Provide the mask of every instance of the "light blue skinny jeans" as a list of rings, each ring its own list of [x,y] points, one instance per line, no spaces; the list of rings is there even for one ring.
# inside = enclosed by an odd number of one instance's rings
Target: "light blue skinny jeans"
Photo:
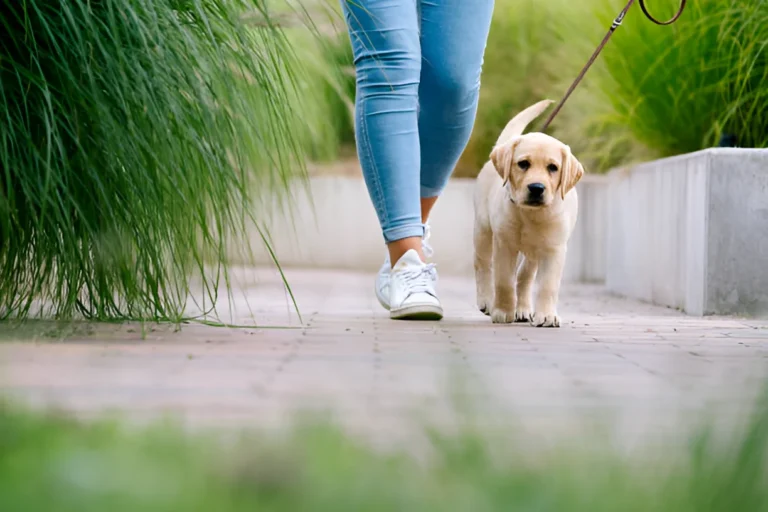
[[[357,150],[367,188],[379,219],[386,243],[409,237],[422,237],[424,232],[421,216],[420,198],[435,197],[441,193],[469,139],[476,116],[482,63],[493,10],[493,0],[341,0],[352,45],[356,74],[356,96],[355,123]]]

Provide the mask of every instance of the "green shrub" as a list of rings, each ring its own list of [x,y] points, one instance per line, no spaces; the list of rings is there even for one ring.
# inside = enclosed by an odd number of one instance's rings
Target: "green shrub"
[[[767,147],[768,141],[768,2],[741,0],[707,0],[690,3],[681,19],[671,27],[658,27],[646,20],[639,9],[633,10],[602,55],[600,66],[588,76],[589,90],[575,94],[566,122],[562,122],[556,133],[580,146],[588,157],[606,166],[637,159],[638,154],[646,158],[680,154],[718,145],[723,134],[734,136],[738,145],[745,147]],[[677,2],[656,2],[659,6],[650,5],[661,17],[670,15]],[[632,156],[623,155],[622,146],[646,149]],[[606,25],[613,15],[604,8],[600,20]]]
[[[661,28],[650,23],[636,5],[554,123],[551,133],[569,144],[592,172],[602,172],[615,165],[699,150],[717,145],[723,134],[734,135],[740,147],[768,147],[768,56],[765,49],[768,38],[768,2],[740,0],[707,0],[689,3],[685,13],[675,25]],[[480,105],[476,127],[457,174],[473,176],[484,162],[499,131],[516,112],[545,97],[558,101],[589,57],[625,2],[621,0],[590,0],[586,2],[535,2],[528,0],[498,1],[486,54]],[[671,16],[678,4],[677,0],[649,3],[649,8],[660,18]]]
[[[474,176],[488,159],[492,147],[507,122],[519,111],[526,107],[552,95],[557,74],[565,71],[552,63],[555,54],[564,43],[565,36],[552,24],[572,10],[569,0],[555,0],[544,2],[533,0],[497,0],[485,54],[478,112],[472,136],[457,168],[456,176]],[[565,66],[566,71],[574,66]]]
[[[93,319],[137,318],[177,320],[185,314],[192,276],[202,278],[206,304],[214,300],[220,284],[227,284],[225,263],[227,240],[237,239],[243,243],[255,200],[283,191],[290,177],[303,174],[302,155],[312,144],[312,130],[327,117],[309,118],[295,90],[299,64],[283,32],[272,25],[261,0],[0,0],[0,23],[3,33],[0,61],[0,318],[28,316],[40,303],[46,306],[44,314],[64,318],[80,315]],[[243,23],[255,16],[259,23]]]
[[[613,166],[716,146],[724,134],[733,136],[741,147],[768,147],[768,69],[766,51],[768,36],[768,2],[741,0],[706,0],[690,3],[678,23],[664,28],[651,24],[636,4],[552,126],[551,133],[569,144],[591,172],[604,172]],[[473,134],[456,170],[456,176],[474,176],[488,158],[492,144],[508,120],[520,110],[544,98],[559,100],[599,43],[619,10],[627,3],[623,0],[548,1],[524,0],[497,0],[485,57],[478,114]],[[344,144],[353,142],[352,125],[342,107],[336,113],[336,140]],[[352,66],[345,34],[328,39],[343,67]],[[679,5],[677,0],[649,2],[649,7],[658,18],[669,18]],[[354,82],[349,78],[345,87],[334,86],[332,96],[345,89],[350,98],[335,99],[337,105],[348,105],[354,94]]]
[[[298,9],[280,0],[273,2],[274,13],[288,19],[286,34],[301,64],[296,71],[298,78],[295,91],[297,101],[302,101],[303,115],[319,121],[308,126],[310,136],[307,157],[314,162],[327,162],[336,160],[347,146],[354,146],[354,111],[355,77],[350,43],[342,17],[340,3],[335,0],[302,0]]]
[[[493,144],[506,123],[519,111],[544,98],[559,101],[599,43],[614,17],[626,3],[622,0],[590,0],[578,3],[561,0],[543,3],[530,0],[505,0],[497,3],[486,52],[477,121],[470,141],[457,169],[457,176],[475,176],[487,159]],[[605,131],[594,130],[605,109],[602,96],[594,90],[595,76],[604,73],[603,64],[599,59],[554,122],[550,132],[570,145],[591,171],[597,162],[592,153],[586,154],[588,149],[600,149],[600,158],[611,148],[618,148],[623,156],[634,155],[639,151],[635,140],[622,137],[624,127],[615,128],[604,139]],[[538,130],[548,112],[530,126],[528,130]],[[638,9],[634,9],[629,16],[643,16]],[[582,131],[585,123],[590,123],[591,132]],[[602,55],[611,50],[611,42]],[[621,36],[623,28],[612,41]]]
[[[313,128],[308,158],[316,162],[328,162],[339,158],[341,149],[345,147],[354,146],[354,106],[355,80],[349,38],[346,33],[333,32],[319,39],[304,30],[292,35],[291,41],[295,41],[303,66],[301,87],[297,92],[306,95],[314,95],[314,100],[305,103],[311,118],[324,119]]]

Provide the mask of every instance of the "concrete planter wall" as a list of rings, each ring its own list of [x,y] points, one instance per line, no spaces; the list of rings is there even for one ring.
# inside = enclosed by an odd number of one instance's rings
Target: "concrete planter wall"
[[[768,311],[768,150],[713,149],[614,171],[606,176],[587,175],[577,187],[580,195],[580,217],[571,241],[564,281],[604,282],[611,292],[684,310],[690,314],[734,314],[765,315]],[[317,177],[310,180],[309,190],[295,190],[291,216],[274,215],[270,227],[273,245],[283,266],[344,269],[374,273],[383,261],[384,247],[375,215],[362,179],[343,177]],[[473,180],[453,179],[435,209],[431,221],[437,266],[442,275],[472,275]],[[256,256],[262,264],[270,261],[264,251]]]
[[[273,246],[281,264],[285,266],[342,269],[373,273],[379,269],[385,255],[385,248],[376,216],[363,181],[359,178],[337,177],[317,177],[310,180],[311,202],[308,191],[301,189],[294,190],[294,208],[289,217],[274,215],[269,227]],[[449,184],[430,219],[432,234],[431,242],[436,252],[435,260],[441,275],[473,275],[473,206],[472,195],[474,179],[454,179]],[[568,264],[563,278],[568,281],[592,281],[603,282],[605,278],[605,198],[607,179],[602,176],[586,176],[578,186],[582,199],[579,222],[570,244]],[[269,254],[260,251],[257,255],[259,263],[270,263]]]
[[[712,314],[732,314],[764,315],[768,310],[768,150],[713,149],[639,165],[627,171],[613,171],[608,193],[606,283],[609,289],[624,295],[681,309],[693,315]]]

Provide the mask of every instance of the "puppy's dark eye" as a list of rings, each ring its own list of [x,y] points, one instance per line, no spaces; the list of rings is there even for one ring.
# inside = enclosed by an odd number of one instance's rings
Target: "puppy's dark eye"
[[[531,164],[530,163],[528,160],[522,160],[517,163],[517,164],[519,168],[525,171],[525,170],[529,169]]]
[[[548,171],[554,173],[558,171],[558,167],[554,164],[549,164],[547,167]]]

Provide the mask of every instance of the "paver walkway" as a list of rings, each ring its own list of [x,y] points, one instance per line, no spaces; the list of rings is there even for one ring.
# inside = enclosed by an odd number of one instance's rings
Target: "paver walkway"
[[[187,324],[179,333],[168,327],[154,328],[143,341],[136,326],[100,326],[77,330],[66,340],[10,341],[0,343],[0,391],[33,405],[65,408],[86,416],[116,409],[139,421],[168,412],[196,425],[280,425],[296,408],[326,409],[347,426],[389,433],[400,431],[415,415],[449,418],[455,396],[483,411],[480,416],[490,423],[515,422],[519,428],[565,433],[572,431],[571,417],[601,418],[611,415],[618,420],[616,432],[653,431],[716,405],[732,412],[750,401],[768,373],[768,322],[730,318],[692,318],[671,310],[608,296],[599,286],[566,286],[560,307],[565,326],[560,329],[537,329],[524,325],[497,326],[475,310],[473,285],[469,279],[444,278],[439,282],[447,319],[439,323],[391,322],[372,296],[372,276],[347,273],[287,270],[307,326],[293,329],[226,329]],[[267,270],[240,272],[245,298],[235,296],[239,322],[250,321],[243,306],[246,297],[256,319],[271,325],[298,325],[276,273]]]

